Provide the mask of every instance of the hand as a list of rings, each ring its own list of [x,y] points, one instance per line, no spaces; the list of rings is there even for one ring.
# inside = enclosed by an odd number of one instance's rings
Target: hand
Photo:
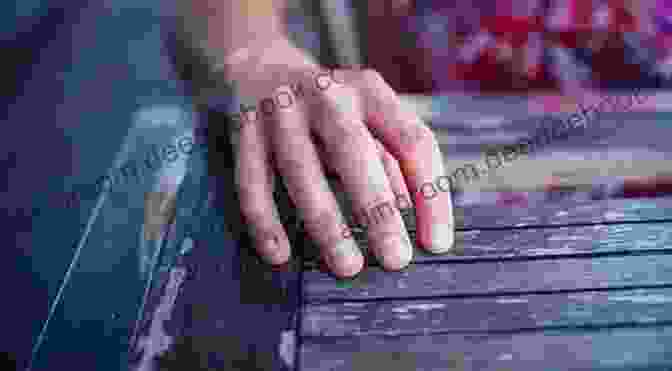
[[[274,179],[272,170],[275,165],[305,225],[307,232],[320,248],[322,257],[338,277],[351,277],[363,268],[364,259],[348,229],[346,221],[324,175],[329,170],[337,174],[357,214],[370,216],[366,230],[371,249],[384,268],[390,270],[402,269],[411,261],[413,249],[395,200],[414,200],[417,218],[417,238],[420,245],[435,253],[446,252],[453,244],[453,217],[450,193],[439,191],[434,183],[444,172],[442,155],[432,131],[411,111],[403,107],[397,95],[378,73],[370,70],[323,70],[308,57],[287,42],[281,41],[257,51],[248,51],[249,58],[228,70],[227,77],[236,81],[244,104],[257,107],[257,111],[242,115],[251,120],[241,121],[239,130],[234,130],[236,161],[236,179],[242,213],[249,225],[256,249],[265,260],[272,264],[283,264],[290,258],[290,246],[281,222],[273,195]]]

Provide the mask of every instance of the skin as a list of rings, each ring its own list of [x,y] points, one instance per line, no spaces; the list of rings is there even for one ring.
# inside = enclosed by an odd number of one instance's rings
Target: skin
[[[323,69],[306,53],[295,46],[287,39],[281,14],[286,4],[277,0],[224,1],[220,0],[186,0],[181,3],[183,13],[192,19],[193,33],[210,53],[220,56],[223,76],[235,82],[244,104],[260,107],[261,99],[278,97],[282,102],[268,115],[261,115],[233,132],[237,165],[236,174],[241,209],[260,254],[269,264],[285,264],[291,256],[290,244],[282,225],[272,193],[274,182],[283,181],[305,224],[307,231],[320,247],[322,256],[334,274],[340,277],[352,277],[362,270],[365,261],[353,238],[343,238],[344,218],[324,175],[327,171],[336,173],[355,210],[367,210],[381,202],[395,200],[395,194],[407,195],[415,202],[419,244],[434,253],[448,252],[454,241],[453,213],[450,192],[439,192],[435,198],[425,199],[419,191],[422,184],[433,181],[444,174],[442,155],[433,133],[415,113],[404,108],[395,92],[377,72],[366,69],[339,69],[328,73],[332,81],[328,89],[316,89],[316,79],[326,86]],[[395,209],[367,228],[370,246],[385,269],[398,271],[410,263],[412,250],[399,210]],[[301,85],[307,93],[299,97],[291,87]],[[279,178],[272,177],[273,166],[278,170]]]

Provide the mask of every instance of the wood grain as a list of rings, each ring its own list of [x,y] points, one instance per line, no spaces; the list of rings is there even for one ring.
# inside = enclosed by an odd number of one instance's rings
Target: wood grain
[[[644,256],[551,259],[545,260],[525,260],[499,261],[453,264],[413,264],[401,272],[386,272],[379,268],[371,267],[364,271],[349,285],[341,285],[331,276],[326,273],[312,271],[304,273],[304,294],[308,302],[360,300],[367,300],[387,298],[423,298],[439,296],[491,295],[496,294],[542,292],[659,285],[672,284],[672,255],[642,255]]]
[[[386,272],[373,264],[351,281],[338,281],[308,262],[303,273],[303,306],[300,318],[300,370],[473,370],[664,369],[672,368],[672,352],[667,350],[672,342],[672,198],[547,203],[524,210],[486,206],[457,210],[459,222],[455,249],[447,255],[430,255],[417,248],[412,264],[402,272]],[[409,220],[409,229],[414,230],[414,220]]]
[[[510,228],[532,226],[548,226],[575,225],[604,223],[672,221],[672,197],[662,197],[658,198],[624,199],[613,199],[581,202],[571,201],[550,202],[532,206],[528,208],[516,208],[500,207],[489,205],[468,207],[458,212],[457,228],[470,229]]]
[[[304,311],[302,327],[303,335],[307,337],[325,336],[330,337],[409,334],[420,335],[448,333],[474,334],[492,332],[510,332],[537,329],[651,324],[656,323],[672,323],[672,288],[657,289],[616,290],[528,295],[506,295],[491,297],[463,298],[433,298],[421,300],[401,300],[335,303],[307,306]]]
[[[672,368],[672,353],[668,347],[672,342],[672,326],[655,328],[614,328],[589,331],[581,329],[508,334],[468,335],[455,334],[408,336],[376,336],[335,338],[327,337],[307,339],[300,353],[303,371],[367,371],[374,370],[399,371],[494,370],[498,371],[545,370],[665,370]]]
[[[416,247],[413,262],[463,260],[486,256],[491,258],[517,256],[564,255],[639,250],[655,245],[652,249],[659,249],[669,244],[672,215],[672,197],[659,199],[607,200],[581,203],[573,202],[550,203],[530,208],[508,208],[489,206],[473,207],[455,210],[459,222],[454,251],[445,255],[431,255]],[[306,268],[317,268],[319,259],[318,249],[314,246],[307,246],[305,257]],[[410,213],[405,218],[410,234],[414,242],[415,224],[414,214]],[[363,234],[355,231],[360,247],[367,251],[367,243]],[[368,263],[376,265],[373,255],[369,253]]]
[[[440,255],[431,254],[416,245],[413,259],[413,263],[427,263],[537,258],[548,257],[566,257],[591,256],[645,252],[661,252],[672,248],[672,223],[654,223],[650,224],[635,224],[599,225],[580,227],[539,228],[504,230],[479,230],[456,232],[456,241],[452,252]],[[367,264],[374,267],[379,265],[365,243],[360,243],[360,247],[367,252]],[[317,257],[313,257],[305,266],[316,268]]]

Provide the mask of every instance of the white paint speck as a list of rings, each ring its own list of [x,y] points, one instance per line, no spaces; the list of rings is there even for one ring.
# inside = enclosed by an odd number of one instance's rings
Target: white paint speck
[[[153,359],[157,356],[167,351],[173,343],[173,337],[169,336],[164,330],[164,323],[170,319],[174,303],[187,272],[184,268],[177,267],[170,270],[168,282],[165,287],[165,292],[153,314],[149,331],[147,335],[140,338],[138,341],[137,347],[144,350],[142,358],[137,366],[136,371],[150,371],[154,369],[154,363]]]
[[[392,312],[397,313],[406,313],[408,312],[408,308],[406,307],[397,307],[392,309]]]
[[[289,368],[292,368],[294,363],[295,336],[295,332],[292,330],[288,331],[283,331],[281,335],[281,340],[279,346],[279,353],[281,358]]]
[[[592,240],[593,238],[592,236],[578,235],[554,235],[549,237],[549,241],[555,241],[574,240]]]
[[[411,309],[425,310],[439,309],[443,308],[447,305],[445,304],[431,303],[428,303],[424,304],[415,304],[407,305],[406,308]]]
[[[496,303],[502,304],[519,303],[527,303],[528,301],[527,299],[517,298],[501,298],[496,301]]]
[[[509,353],[503,353],[498,356],[497,360],[504,361],[512,360],[513,359],[513,355]]]

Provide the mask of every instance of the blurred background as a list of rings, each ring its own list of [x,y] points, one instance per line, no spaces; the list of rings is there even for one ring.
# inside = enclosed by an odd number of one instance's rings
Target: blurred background
[[[424,94],[451,91],[509,94],[538,94],[542,91],[560,93],[573,87],[626,89],[636,86],[655,88],[670,87],[664,68],[670,63],[670,2],[662,0],[542,0],[468,1],[397,0],[385,2],[368,1],[366,25],[368,33],[364,40],[368,62],[384,73],[400,92]]]
[[[387,81],[435,128],[451,171],[470,163],[483,162],[483,152],[493,146],[512,143],[533,133],[542,118],[550,115],[563,118],[599,102],[607,95],[628,102],[636,89],[642,89],[645,101],[624,109],[608,107],[600,119],[591,122],[586,132],[550,145],[541,152],[519,158],[506,166],[465,187],[458,197],[458,203],[497,203],[510,206],[567,198],[588,198],[650,196],[670,193],[672,170],[670,136],[672,128],[672,3],[668,0],[476,0],[395,0],[342,3],[344,10],[331,12],[336,19],[341,14],[351,14],[350,21],[332,20],[330,29],[337,59],[344,64],[364,63],[381,72]]]

